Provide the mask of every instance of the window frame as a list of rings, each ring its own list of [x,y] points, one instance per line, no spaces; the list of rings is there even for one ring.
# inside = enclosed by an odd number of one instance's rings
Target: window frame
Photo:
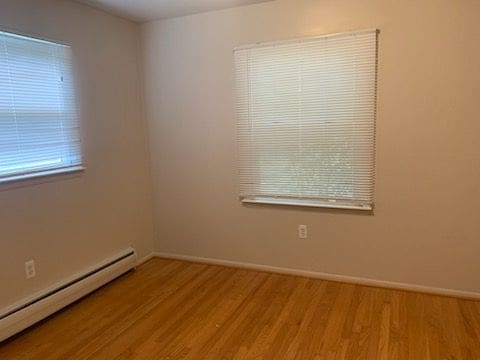
[[[270,195],[264,196],[259,194],[251,196],[243,196],[240,194],[239,199],[241,203],[248,204],[283,205],[304,207],[323,208],[353,210],[357,210],[373,212],[375,205],[376,167],[376,131],[377,111],[378,103],[377,99],[378,95],[378,43],[379,29],[366,29],[362,30],[342,32],[323,35],[276,41],[262,42],[246,45],[238,46],[233,49],[234,55],[236,51],[267,47],[273,47],[277,45],[285,45],[311,41],[324,38],[367,33],[375,33],[376,39],[375,57],[374,94],[373,136],[373,151],[372,156],[373,168],[373,172],[371,180],[371,202],[367,204],[358,202],[353,200],[312,198],[308,197],[293,197],[281,195],[275,196]],[[237,136],[239,131],[239,121],[238,114],[236,114],[237,128]],[[237,91],[235,98],[238,106],[238,92]],[[237,143],[237,154],[241,153]],[[240,165],[239,158],[236,164]],[[236,65],[234,70],[237,71]],[[239,173],[241,168],[238,168]],[[236,90],[238,91],[238,84]]]
[[[80,113],[79,100],[79,93],[75,75],[75,59],[73,55],[73,49],[71,44],[55,39],[48,38],[37,34],[26,33],[0,27],[0,32],[8,35],[17,36],[29,40],[48,43],[54,45],[68,47],[72,55],[70,64],[72,68],[72,88],[74,100],[74,109],[76,113],[78,128],[79,143],[78,152],[81,161],[77,164],[71,165],[63,165],[56,167],[47,168],[40,170],[31,169],[31,172],[27,169],[23,172],[0,177],[0,191],[4,191],[21,187],[40,184],[49,182],[77,177],[83,173],[87,168],[85,162],[83,135]]]

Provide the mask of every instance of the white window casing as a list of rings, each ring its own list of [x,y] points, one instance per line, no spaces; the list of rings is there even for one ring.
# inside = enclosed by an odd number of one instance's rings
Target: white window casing
[[[287,41],[239,47],[234,50],[236,77],[236,111],[239,159],[240,197],[243,202],[372,210],[374,205],[375,161],[375,133],[377,78],[377,30],[360,31]]]
[[[81,150],[79,124],[73,80],[72,55],[70,46],[0,31],[0,184],[33,177],[83,170]]]

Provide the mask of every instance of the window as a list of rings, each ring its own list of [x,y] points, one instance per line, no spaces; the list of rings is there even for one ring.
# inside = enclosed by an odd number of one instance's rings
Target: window
[[[372,210],[373,204],[375,141],[377,43],[377,30],[368,30],[353,33],[332,35],[277,43],[252,45],[235,49],[236,82],[237,86],[237,109],[240,187],[240,198],[245,202],[273,203],[297,205],[351,208]]]
[[[82,163],[80,145],[79,129],[73,85],[71,51],[68,46],[4,32],[0,32],[0,183],[25,178],[80,169]]]

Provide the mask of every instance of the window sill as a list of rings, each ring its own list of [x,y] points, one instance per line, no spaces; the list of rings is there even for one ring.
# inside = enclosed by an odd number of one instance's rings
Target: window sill
[[[0,191],[14,188],[40,184],[53,181],[59,179],[59,177],[63,178],[65,177],[69,178],[77,173],[81,172],[85,170],[85,166],[73,166],[64,168],[48,170],[34,173],[24,174],[7,177],[0,180]]]
[[[309,207],[324,208],[341,209],[352,210],[373,211],[373,206],[371,205],[353,204],[322,200],[300,199],[272,198],[267,198],[260,197],[256,198],[249,198],[241,199],[241,203],[261,204],[280,205]]]

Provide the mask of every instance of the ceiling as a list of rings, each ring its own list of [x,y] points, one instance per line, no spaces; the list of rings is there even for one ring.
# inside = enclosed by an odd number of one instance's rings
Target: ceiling
[[[132,20],[142,22],[186,15],[246,5],[264,2],[273,0],[75,0]]]

